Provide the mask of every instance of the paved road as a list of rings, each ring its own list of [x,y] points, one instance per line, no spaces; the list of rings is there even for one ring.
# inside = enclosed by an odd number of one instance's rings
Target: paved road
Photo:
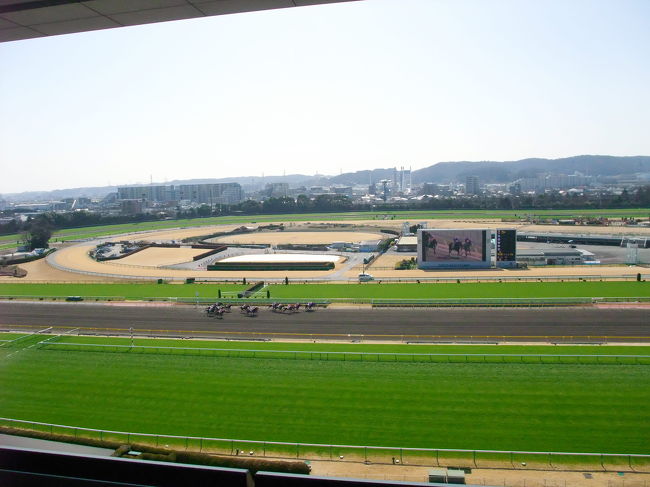
[[[62,452],[87,455],[111,456],[115,450],[61,442],[38,439],[26,437],[0,434],[0,446],[7,446],[19,448],[27,448]]]
[[[97,333],[123,333],[131,327],[142,334],[159,334],[164,332],[179,336],[216,336],[228,338],[256,338],[305,337],[341,339],[355,339],[347,335],[363,335],[364,339],[388,340],[401,339],[415,341],[444,340],[448,337],[469,340],[495,341],[495,337],[507,337],[517,340],[549,340],[545,337],[574,337],[571,341],[604,341],[596,337],[611,337],[615,340],[625,340],[629,337],[650,342],[650,309],[551,308],[511,309],[320,309],[312,313],[302,311],[292,315],[275,313],[263,308],[256,317],[247,317],[235,308],[222,319],[208,318],[201,309],[190,306],[129,306],[85,304],[16,303],[0,302],[0,329],[8,329],[10,325],[21,327],[68,327],[95,328]]]

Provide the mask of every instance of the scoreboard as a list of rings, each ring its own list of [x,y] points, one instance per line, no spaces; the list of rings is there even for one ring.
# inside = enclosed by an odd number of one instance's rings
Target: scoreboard
[[[516,262],[516,229],[496,229],[496,262]]]

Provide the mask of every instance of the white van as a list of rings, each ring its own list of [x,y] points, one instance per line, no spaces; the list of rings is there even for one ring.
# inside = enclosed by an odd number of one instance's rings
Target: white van
[[[358,278],[359,282],[364,282],[373,281],[374,279],[374,277],[370,274],[364,273],[362,273],[358,275]]]

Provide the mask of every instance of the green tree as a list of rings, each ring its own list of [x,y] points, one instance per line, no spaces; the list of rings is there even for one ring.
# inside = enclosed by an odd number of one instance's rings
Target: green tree
[[[49,244],[48,242],[52,235],[53,231],[53,227],[49,219],[43,216],[39,216],[29,222],[27,229],[22,234],[22,240],[29,248],[31,250],[38,248],[48,248]]]

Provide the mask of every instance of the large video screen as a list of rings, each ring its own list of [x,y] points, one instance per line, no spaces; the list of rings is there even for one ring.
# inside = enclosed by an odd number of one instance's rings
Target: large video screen
[[[496,262],[511,262],[516,261],[516,229],[496,229]]]
[[[490,265],[490,256],[487,250],[487,245],[489,234],[487,229],[426,229],[418,231],[418,258],[420,267],[424,268],[445,267],[485,267]]]

